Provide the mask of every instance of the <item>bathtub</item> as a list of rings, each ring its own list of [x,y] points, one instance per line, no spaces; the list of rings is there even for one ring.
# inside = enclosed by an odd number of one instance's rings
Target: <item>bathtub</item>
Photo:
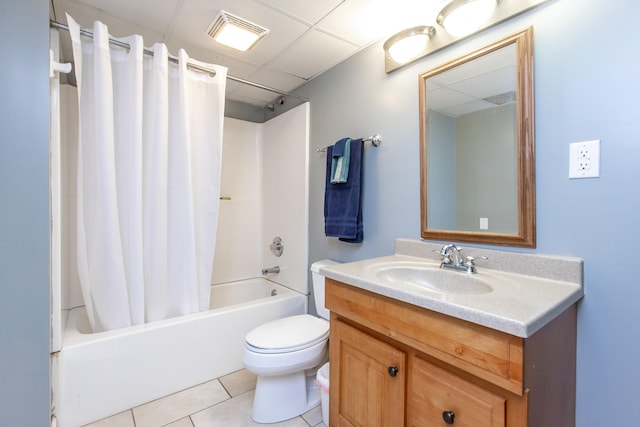
[[[211,286],[211,310],[191,315],[107,332],[91,334],[84,306],[69,311],[64,329],[62,350],[53,358],[52,379],[54,414],[60,427],[80,426],[207,381],[214,379],[242,368],[242,355],[247,332],[266,321],[307,312],[307,296],[267,280],[258,278]]]

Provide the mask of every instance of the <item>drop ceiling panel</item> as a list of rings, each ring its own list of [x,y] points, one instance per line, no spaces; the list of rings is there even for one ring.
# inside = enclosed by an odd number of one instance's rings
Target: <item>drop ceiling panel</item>
[[[78,2],[99,9],[112,16],[120,16],[132,23],[144,23],[144,26],[159,33],[164,33],[168,28],[171,23],[177,7],[183,1],[179,0],[164,0],[160,1],[140,0],[135,1],[129,0],[75,0]]]
[[[429,24],[434,21],[435,1],[415,0],[349,0],[344,3],[325,18],[317,24],[319,29],[343,38],[361,46],[366,46],[379,39],[388,37],[401,30],[412,26]]]
[[[282,54],[268,64],[268,68],[283,71],[303,79],[308,80],[335,65],[350,56],[358,50],[356,46],[319,31],[314,30],[307,33]]]
[[[361,46],[367,45],[383,36],[387,33],[387,26],[382,25],[385,14],[388,16],[392,13],[393,4],[389,2],[384,3],[379,1],[357,0],[350,0],[342,5],[317,24],[318,28],[329,33],[343,38]]]
[[[64,0],[54,1],[57,21],[67,25],[66,12],[68,12],[76,22],[78,22],[82,28],[87,28],[92,32],[94,21],[101,21],[109,27],[110,34],[115,38],[128,36],[132,34],[139,34],[143,36],[146,46],[151,46],[153,43],[162,41],[162,33],[153,30],[146,26],[138,25],[134,23],[86,5],[81,3]],[[69,34],[64,34],[60,39],[66,41],[70,40]],[[65,50],[65,58],[72,58],[67,55]]]
[[[250,76],[251,81],[274,88],[278,88],[284,91],[289,92],[302,85],[307,82],[304,79],[279,71],[263,68],[261,68]]]
[[[450,86],[451,88],[468,94],[477,98],[484,98],[515,90],[515,66],[510,66],[475,76],[459,82]]]
[[[481,57],[441,73],[434,78],[435,81],[442,85],[450,86],[467,79],[471,77],[491,72],[503,68],[508,65],[513,65],[515,68],[515,46],[511,45],[492,53]]]
[[[270,7],[272,7],[282,12],[293,16],[309,24],[313,25],[323,18],[343,2],[344,4],[344,0],[315,0],[311,1],[291,0],[257,0],[258,2]]]
[[[426,101],[428,109],[443,112],[453,107],[470,103],[475,101],[477,99],[474,98],[459,92],[445,88],[441,88],[433,91],[429,91]]]

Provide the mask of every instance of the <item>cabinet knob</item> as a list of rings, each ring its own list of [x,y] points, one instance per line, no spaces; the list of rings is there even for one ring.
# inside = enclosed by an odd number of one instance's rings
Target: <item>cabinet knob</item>
[[[455,423],[454,422],[455,415],[453,411],[443,411],[442,416],[443,419],[445,423],[450,425]]]
[[[396,376],[398,372],[398,368],[394,366],[390,366],[389,368],[388,366],[388,372],[391,377],[396,377]]]

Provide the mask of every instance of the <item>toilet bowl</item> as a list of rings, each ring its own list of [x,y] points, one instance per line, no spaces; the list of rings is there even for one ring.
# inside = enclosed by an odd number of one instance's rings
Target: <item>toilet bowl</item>
[[[338,263],[331,260],[322,260],[311,265],[315,307],[320,318],[307,314],[281,318],[262,325],[247,333],[243,361],[247,370],[258,376],[254,397],[252,419],[259,423],[273,423],[283,421],[300,415],[320,404],[321,394],[315,380],[317,369],[328,360],[329,312],[324,306],[324,277],[318,273],[321,267]]]

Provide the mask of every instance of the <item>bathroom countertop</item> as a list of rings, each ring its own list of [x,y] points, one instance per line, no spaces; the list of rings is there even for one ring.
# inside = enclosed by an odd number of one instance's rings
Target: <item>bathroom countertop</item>
[[[431,268],[439,268],[440,261],[432,256],[416,256],[416,252],[425,255],[442,246],[422,242],[418,244],[398,238],[394,255],[329,266],[320,269],[320,274],[355,287],[420,307],[524,338],[529,337],[583,297],[582,274],[582,260],[576,258],[556,257],[489,250],[476,250],[472,255],[488,255],[492,267],[503,263],[504,269],[482,267],[480,259],[477,263],[478,274],[472,275],[490,284],[492,288],[490,292],[475,294],[460,294],[434,291],[416,284],[401,281],[390,283],[378,277],[376,267],[381,265],[409,263],[420,263]],[[464,275],[468,273],[451,271],[451,275]],[[418,250],[405,250],[411,248]]]

